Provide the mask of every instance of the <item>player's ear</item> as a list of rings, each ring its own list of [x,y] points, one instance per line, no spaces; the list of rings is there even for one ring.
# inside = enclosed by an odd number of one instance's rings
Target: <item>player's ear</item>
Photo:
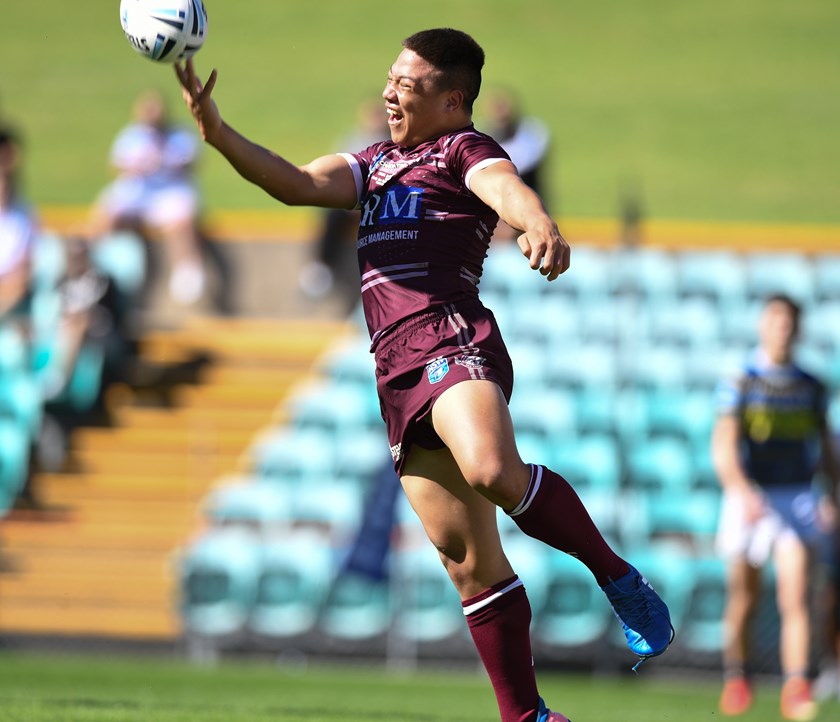
[[[447,110],[454,112],[464,108],[464,92],[459,89],[451,89],[448,93],[446,99],[446,106]]]

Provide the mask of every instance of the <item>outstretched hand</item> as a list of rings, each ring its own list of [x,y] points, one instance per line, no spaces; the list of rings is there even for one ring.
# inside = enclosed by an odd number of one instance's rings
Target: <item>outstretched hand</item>
[[[551,282],[570,267],[570,247],[559,231],[555,223],[547,222],[536,228],[521,234],[517,239],[517,243],[523,255],[529,259],[529,264],[532,269],[537,270]]]
[[[183,66],[177,62],[174,66],[175,72],[181,85],[183,98],[195,120],[201,135],[204,140],[212,143],[214,137],[222,125],[222,119],[217,106],[211,95],[217,79],[217,72],[214,68],[204,85],[195,73],[192,60],[188,59]]]

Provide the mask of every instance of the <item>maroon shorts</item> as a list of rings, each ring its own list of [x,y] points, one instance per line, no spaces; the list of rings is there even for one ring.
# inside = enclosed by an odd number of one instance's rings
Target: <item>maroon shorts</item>
[[[435,401],[445,390],[462,381],[484,379],[496,382],[509,402],[513,386],[513,370],[510,358],[493,314],[477,300],[447,305],[409,319],[392,331],[378,343],[375,349],[377,387],[382,415],[386,424],[395,470],[399,475],[408,451],[413,444],[432,450],[442,448],[444,444],[427,418]]]

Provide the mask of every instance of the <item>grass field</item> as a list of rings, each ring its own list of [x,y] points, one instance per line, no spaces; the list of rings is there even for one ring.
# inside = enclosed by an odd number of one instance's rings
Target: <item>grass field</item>
[[[0,652],[0,721],[5,722],[377,722],[491,722],[498,719],[498,712],[483,673],[459,671],[394,674],[377,667],[286,667],[260,663],[228,663],[210,668],[192,666],[170,659],[54,656]],[[552,674],[540,675],[540,689],[546,699],[578,722],[700,722],[719,719],[715,704],[719,688],[715,682],[667,680],[647,672],[636,678],[592,677]],[[779,720],[775,687],[761,687],[753,710],[742,718],[746,722]],[[840,706],[835,702],[825,705],[818,719],[823,722],[837,718]]]
[[[840,222],[840,145],[836,132],[840,115],[840,57],[835,48],[840,6],[836,1],[710,0],[706,2],[545,0],[428,0],[421,5],[380,3],[374,0],[299,2],[208,0],[211,36],[198,58],[199,70],[220,67],[217,96],[227,118],[249,136],[302,162],[330,149],[352,123],[357,102],[379,92],[402,37],[423,27],[446,24],[470,30],[488,50],[485,86],[504,85],[518,88],[526,108],[547,120],[556,138],[550,199],[554,210],[568,217],[611,217],[616,214],[622,186],[638,186],[647,215],[657,218],[827,223]],[[141,89],[155,85],[177,99],[171,69],[154,65],[131,52],[118,26],[118,2],[69,3],[58,0],[6,4],[0,24],[0,110],[23,126],[29,141],[28,191],[38,204],[88,204],[107,178],[106,156],[113,135],[126,120],[130,102]],[[245,184],[209,151],[200,176],[211,208],[273,208],[273,202]]]

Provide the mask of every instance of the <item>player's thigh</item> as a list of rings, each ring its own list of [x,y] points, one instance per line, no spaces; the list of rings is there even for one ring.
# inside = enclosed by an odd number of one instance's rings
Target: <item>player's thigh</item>
[[[496,490],[501,496],[511,495],[505,501],[517,504],[527,489],[529,473],[518,452],[515,441],[513,425],[504,395],[496,383],[484,380],[470,380],[456,384],[445,391],[436,401],[432,410],[432,420],[435,430],[450,450],[464,476],[472,486],[486,489],[506,484],[512,488]],[[492,497],[494,502],[505,504]]]
[[[514,574],[503,551],[496,521],[497,507],[470,487],[448,449],[430,451],[413,445],[406,460],[401,478],[401,482],[410,503],[421,522],[430,540],[438,550],[442,561],[462,598],[472,596]]]

